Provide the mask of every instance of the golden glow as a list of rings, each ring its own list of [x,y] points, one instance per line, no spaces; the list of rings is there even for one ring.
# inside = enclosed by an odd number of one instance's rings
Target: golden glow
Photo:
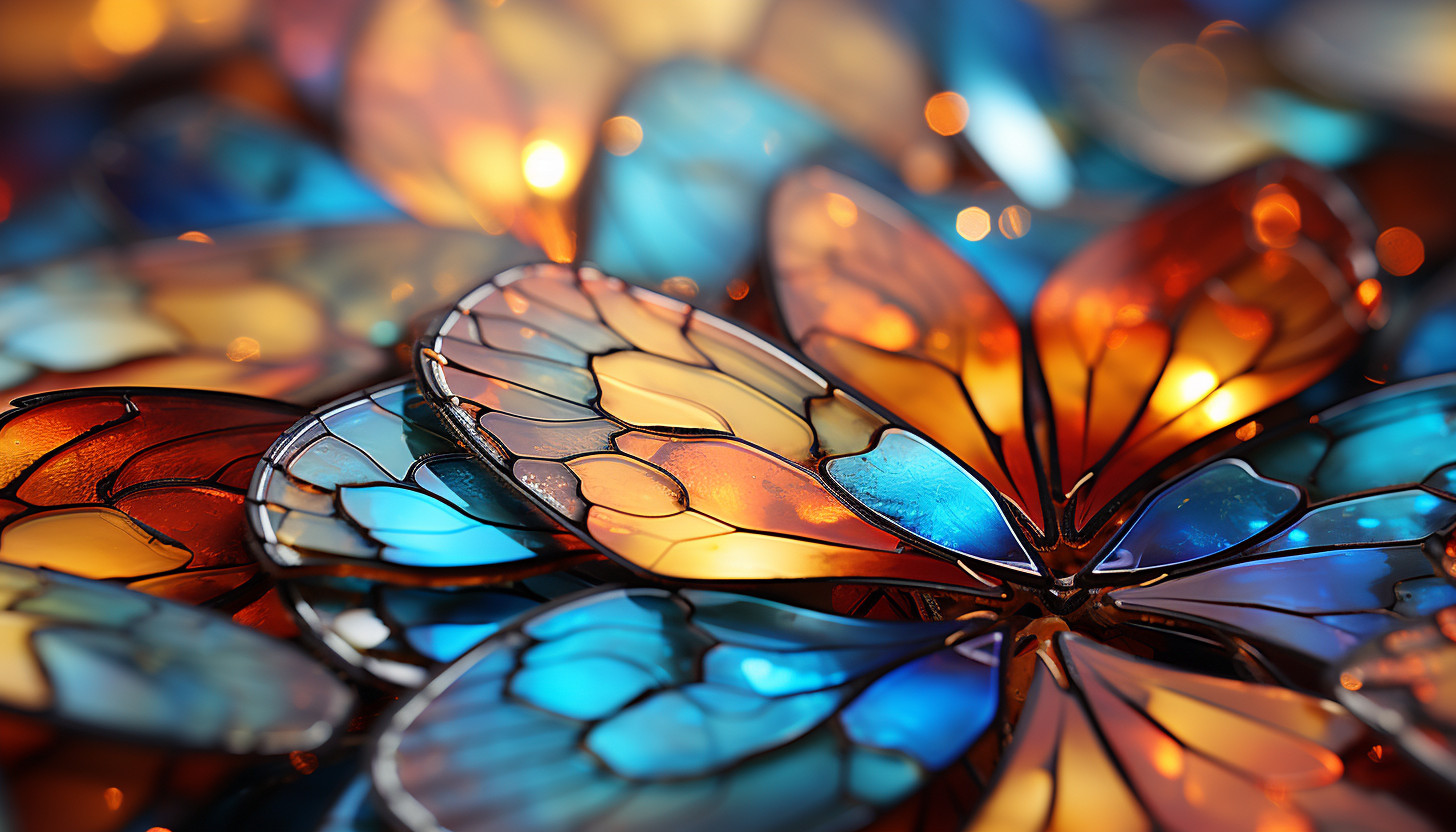
[[[1313,832],[1313,828],[1307,819],[1302,815],[1290,810],[1276,808],[1267,810],[1260,814],[1254,832]]]
[[[643,138],[643,131],[639,122],[627,115],[610,118],[603,123],[601,134],[603,147],[610,153],[619,156],[629,155],[639,147]]]
[[[1251,421],[1239,427],[1235,433],[1236,438],[1242,441],[1247,441],[1253,438],[1262,432],[1262,425],[1257,421]]]
[[[965,127],[969,114],[969,106],[963,96],[953,92],[942,92],[934,95],[927,101],[924,112],[927,123],[936,133],[945,136],[954,135]]]
[[[215,244],[212,238],[204,232],[194,230],[183,233],[176,238],[180,241],[187,241],[211,245]]]
[[[1156,771],[1164,777],[1171,780],[1179,778],[1183,773],[1185,766],[1185,756],[1182,747],[1172,739],[1165,736],[1158,736],[1154,743],[1155,747],[1151,751],[1150,757]]]
[[[825,206],[827,214],[836,225],[845,228],[853,226],[858,218],[858,209],[853,200],[841,194],[830,192],[825,195]]]
[[[1251,211],[1255,236],[1270,248],[1288,248],[1297,241],[1302,222],[1300,206],[1296,199],[1281,186],[1271,185],[1261,190]]]
[[[1228,423],[1233,417],[1237,401],[1233,393],[1226,389],[1222,389],[1214,393],[1203,406],[1205,413],[1212,423],[1220,426]]]
[[[261,355],[261,348],[258,340],[245,336],[240,336],[229,342],[225,353],[229,360],[236,362],[258,359]]]
[[[1196,402],[1217,386],[1217,379],[1212,372],[1205,370],[1200,370],[1191,373],[1180,382],[1178,386],[1179,393],[1185,403]]]
[[[1031,215],[1028,209],[1020,205],[1012,205],[1002,210],[998,222],[998,227],[1001,233],[1008,239],[1017,239],[1024,236],[1029,232],[1031,225]]]
[[[112,811],[116,811],[121,808],[123,801],[123,793],[119,788],[111,787],[104,790],[102,797],[107,808]]]
[[[745,281],[738,278],[734,278],[727,284],[727,293],[730,298],[734,300],[743,300],[748,294],[750,290],[749,284]]]
[[[956,223],[957,232],[965,239],[973,241],[979,241],[986,237],[991,228],[991,221],[989,213],[980,207],[973,206],[964,209],[958,213]]]
[[[1376,242],[1376,254],[1381,267],[1391,274],[1397,276],[1404,276],[1410,274],[1420,267],[1424,260],[1424,247],[1421,238],[1414,232],[1407,228],[1396,226],[1388,229],[1381,233]]]
[[[1347,672],[1340,675],[1339,680],[1342,687],[1348,690],[1357,691],[1361,689],[1363,685],[1362,681],[1353,674]]]
[[[158,0],[98,0],[91,13],[90,20],[91,29],[97,40],[108,50],[119,55],[132,55],[145,51],[156,43],[164,32],[166,25],[166,10]]]
[[[565,177],[567,169],[567,160],[565,154],[560,147],[551,141],[542,139],[532,142],[525,147],[522,158],[523,173],[528,184],[537,192],[547,192],[562,182]]]
[[[1382,294],[1382,286],[1376,278],[1367,278],[1358,285],[1356,291],[1356,297],[1361,304],[1368,308],[1378,303]]]

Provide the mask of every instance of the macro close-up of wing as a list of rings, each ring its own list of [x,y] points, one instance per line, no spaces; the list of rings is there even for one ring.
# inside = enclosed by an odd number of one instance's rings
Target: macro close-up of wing
[[[1001,635],[979,621],[900,623],[864,621],[825,615],[744,596],[697,590],[615,589],[570,598],[523,617],[438,676],[393,715],[374,749],[373,774],[388,813],[409,830],[726,830],[750,827],[768,830],[858,828],[901,801],[976,743],[997,712]],[[488,747],[473,746],[475,737],[495,739]]]
[[[899,429],[789,356],[747,332],[661,295],[631,288],[594,270],[541,266],[508,272],[469,294],[422,343],[418,356],[425,392],[438,403],[452,428],[482,455],[491,458],[562,520],[606,550],[645,572],[688,579],[879,578],[990,588],[992,582],[954,565],[959,556],[980,567],[1038,575],[1039,569],[980,480],[924,439]],[[904,477],[934,483],[942,499],[928,501],[904,490]]]

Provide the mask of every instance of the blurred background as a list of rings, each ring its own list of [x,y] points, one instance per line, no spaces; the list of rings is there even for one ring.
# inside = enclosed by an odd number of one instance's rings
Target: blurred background
[[[1070,0],[629,0],[5,0],[0,6],[0,385],[6,396],[83,385],[168,384],[238,391],[314,404],[398,372],[414,326],[487,274],[527,260],[583,261],[774,333],[763,285],[764,202],[784,172],[818,163],[851,175],[899,202],[979,269],[1023,320],[1041,283],[1077,247],[1181,189],[1215,182],[1269,158],[1293,157],[1334,171],[1352,187],[1378,235],[1379,290],[1390,311],[1353,366],[1369,385],[1456,368],[1456,91],[1456,4],[1434,0],[1185,0],[1181,2]]]

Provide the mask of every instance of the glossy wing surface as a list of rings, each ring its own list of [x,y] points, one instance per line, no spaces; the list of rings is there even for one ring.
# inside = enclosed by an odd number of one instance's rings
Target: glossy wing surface
[[[1102,236],[1074,255],[1043,286],[1033,312],[1033,331],[1056,425],[1057,489],[1071,503],[1064,529],[1073,540],[1088,538],[1143,475],[1175,453],[1304,389],[1338,364],[1354,346],[1380,293],[1355,289],[1374,272],[1374,259],[1350,194],[1332,177],[1292,161],[1270,164],[1166,204],[1136,222]]]
[[[880,406],[941,445],[982,476],[1018,510],[1036,537],[1055,536],[1055,526],[1028,440],[1021,332],[1010,312],[978,272],[898,206],[858,182],[823,168],[813,168],[787,176],[776,189],[770,211],[770,245],[776,295],[790,337],[806,355]]]
[[[1447,782],[1456,782],[1456,714],[1450,706],[1456,696],[1456,613],[1456,607],[1446,607],[1434,615],[1373,638],[1336,667],[1329,686],[1338,701],[1377,730],[1392,738],[1403,752]]]
[[[1281,829],[1322,830],[1435,829],[1435,825],[1388,797],[1351,782],[1341,755],[1359,747],[1366,731],[1359,721],[1331,702],[1275,687],[1194,674],[1138,659],[1067,633],[1057,638],[1060,669],[1039,665],[1013,741],[970,832],[1040,832],[1044,830],[1224,830]]]
[[[566,523],[621,560],[655,574],[684,579],[882,578],[986,587],[991,583],[961,570],[953,561],[1037,575],[1037,567],[1004,519],[992,495],[980,481],[934,446],[886,423],[883,419],[788,355],[729,323],[586,268],[580,273],[550,265],[509,271],[467,296],[423,344],[419,354],[422,380],[457,432]],[[872,473],[887,465],[924,471],[937,488],[913,492]],[[981,536],[966,534],[966,517],[986,520]]]
[[[375,748],[373,775],[388,812],[411,830],[693,830],[858,828],[918,789],[980,737],[997,713],[1001,634],[976,634],[984,625],[970,622],[887,623],[841,618],[738,595],[688,590],[629,589],[600,591],[545,608],[521,619],[444,671],[390,719]]]
[[[314,748],[331,738],[353,707],[353,695],[329,672],[294,647],[197,610],[109,584],[0,563],[0,708],[43,716],[67,724],[177,746],[237,752],[275,753]]]
[[[169,240],[116,249],[12,274],[0,280],[0,388],[5,398],[83,386],[167,386],[209,389],[279,398],[311,406],[380,380],[399,368],[393,347],[411,340],[410,324],[417,316],[437,310],[472,284],[474,278],[532,258],[532,250],[505,239],[394,222],[320,229],[219,234],[214,244]]]
[[[119,582],[152,595],[236,611],[239,620],[287,635],[291,625],[271,614],[277,602],[256,579],[258,565],[248,548],[243,497],[258,458],[300,412],[291,406],[238,396],[182,390],[80,390],[31,398],[0,418],[0,561]]]

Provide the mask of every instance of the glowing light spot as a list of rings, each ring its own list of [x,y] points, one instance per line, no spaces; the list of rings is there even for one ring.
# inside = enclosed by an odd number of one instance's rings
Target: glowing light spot
[[[104,790],[102,795],[104,803],[109,810],[116,811],[120,809],[123,803],[123,793],[119,788],[111,787]]]
[[[727,286],[727,293],[730,298],[736,301],[744,299],[748,294],[750,290],[749,284],[745,281],[738,278],[731,279]]]
[[[400,282],[393,287],[390,294],[391,300],[395,302],[399,302],[413,294],[414,288],[412,284],[408,282]]]
[[[1345,672],[1340,675],[1339,681],[1342,687],[1348,690],[1357,691],[1363,687],[1362,681],[1351,673]]]
[[[1383,747],[1379,745],[1375,745],[1367,752],[1367,756],[1374,762],[1380,762],[1383,757]],[[1344,678],[1342,675],[1342,684]]]
[[[972,206],[964,209],[958,213],[956,223],[957,232],[965,239],[973,241],[979,241],[986,237],[991,228],[991,220],[988,212],[979,207]]]
[[[1029,232],[1031,225],[1031,215],[1028,209],[1020,205],[1012,205],[1003,209],[998,220],[998,227],[1001,233],[1008,239],[1017,239],[1024,236]]]
[[[1217,386],[1217,378],[1213,373],[1207,370],[1200,370],[1191,373],[1180,382],[1178,389],[1181,396],[1185,403],[1191,403],[1199,400]]]
[[[919,336],[918,328],[905,312],[895,306],[883,305],[864,314],[859,337],[867,344],[888,351],[897,351],[905,349],[915,344]]]
[[[1118,309],[1113,319],[1118,326],[1127,327],[1134,327],[1146,321],[1148,311],[1147,307],[1139,304],[1125,304]]]
[[[146,832],[172,832],[172,830],[162,827],[152,827],[148,829],[147,828]]]
[[[345,611],[336,616],[331,624],[331,629],[350,645],[357,649],[364,650],[373,648],[384,642],[390,635],[390,628],[370,610],[365,608],[354,608]]]
[[[164,32],[166,25],[166,10],[158,0],[98,0],[91,12],[90,23],[92,31],[99,43],[108,50],[119,55],[133,55],[144,51],[154,45]]]
[[[230,341],[226,350],[226,355],[229,360],[236,362],[241,362],[259,358],[261,354],[260,343],[255,339],[245,336],[240,336]]]
[[[1222,38],[1228,38],[1244,36],[1248,34],[1247,28],[1235,21],[1226,19],[1212,22],[1202,30],[1196,41],[1197,46],[1207,49],[1216,47]]]
[[[1312,825],[1301,815],[1291,811],[1282,809],[1272,809],[1261,813],[1256,824],[1255,832],[1312,832]]]
[[[698,284],[690,278],[685,276],[675,276],[666,279],[661,283],[661,288],[665,293],[682,299],[689,300],[697,296],[699,289]]]
[[[1376,278],[1367,278],[1358,285],[1356,291],[1356,299],[1367,308],[1372,307],[1378,303],[1382,294],[1382,286]]]
[[[1307,531],[1300,529],[1296,529],[1288,532],[1288,539],[1293,543],[1303,543],[1308,541],[1309,535]]]
[[[547,191],[561,183],[565,176],[567,167],[566,156],[560,147],[551,141],[542,139],[532,142],[526,146],[523,152],[523,173],[528,184],[537,191]]]
[[[1184,750],[1175,741],[1165,736],[1159,736],[1155,741],[1150,755],[1155,770],[1164,777],[1171,780],[1179,778],[1183,773],[1185,766]]]
[[[858,212],[856,204],[849,198],[841,194],[831,192],[825,195],[825,205],[826,211],[830,218],[835,224],[845,228],[853,226],[857,220]]]
[[[1287,190],[1277,185],[1270,185],[1261,190],[1251,210],[1251,216],[1255,236],[1263,243],[1272,248],[1288,248],[1297,241],[1302,222],[1299,203]]]
[[[303,751],[294,751],[289,753],[289,762],[297,771],[305,775],[313,773],[318,767],[318,759],[316,755],[312,753]]]
[[[639,122],[627,115],[610,118],[603,123],[601,134],[603,147],[610,153],[619,156],[629,155],[639,147],[643,138],[643,131]]]
[[[1242,441],[1247,441],[1253,438],[1263,431],[1263,427],[1258,421],[1251,421],[1237,428],[1235,436]]]
[[[1403,227],[1397,226],[1387,229],[1379,235],[1376,244],[1376,254],[1381,267],[1394,276],[1404,276],[1412,273],[1422,265],[1424,260],[1424,248],[1422,240],[1415,232]]]
[[[951,338],[948,332],[941,329],[934,329],[929,333],[927,341],[929,345],[934,349],[943,350],[948,348],[951,342]]]
[[[1227,423],[1231,419],[1236,401],[1234,395],[1229,391],[1225,389],[1212,394],[1204,405],[1204,412],[1211,421],[1220,425]]]
[[[211,245],[215,244],[213,239],[204,232],[194,230],[183,233],[176,238],[180,241],[185,241]]]
[[[1362,528],[1367,529],[1373,529],[1380,526],[1380,520],[1376,518],[1368,517],[1357,518],[1357,525]]]
[[[969,117],[969,105],[964,97],[954,92],[942,92],[934,95],[927,101],[924,112],[928,125],[937,133],[944,136],[954,135],[964,128]]]

